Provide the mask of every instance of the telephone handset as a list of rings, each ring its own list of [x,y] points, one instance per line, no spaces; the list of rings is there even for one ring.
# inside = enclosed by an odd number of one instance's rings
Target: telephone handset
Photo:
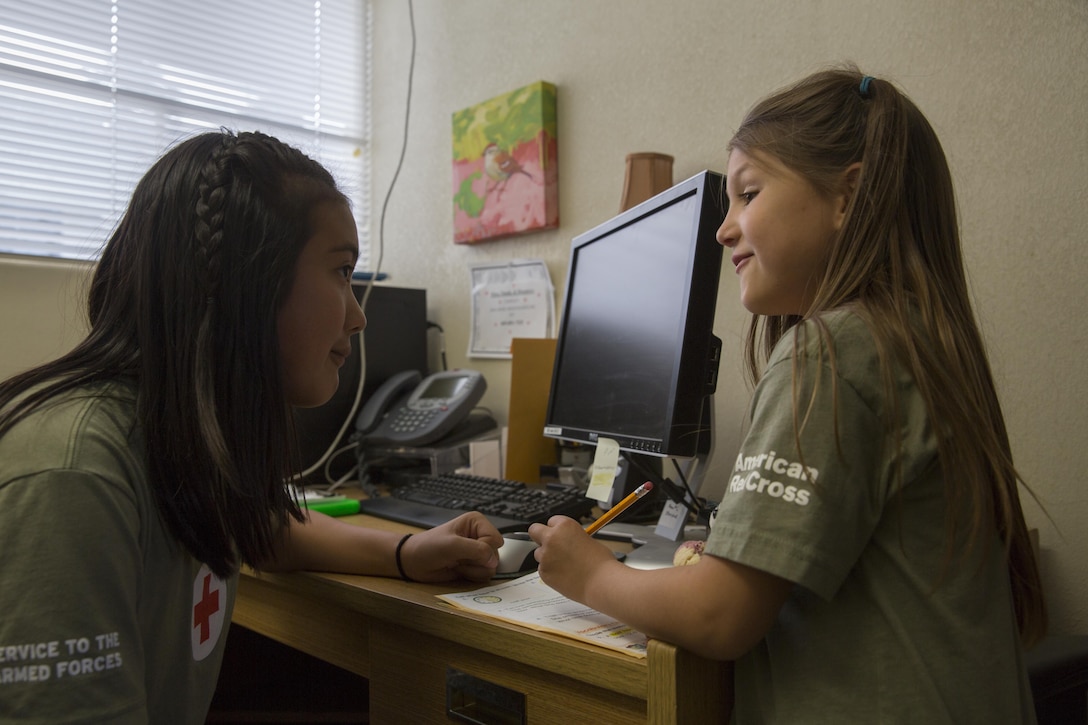
[[[422,376],[417,370],[408,370],[393,375],[381,384],[369,398],[361,409],[356,421],[356,430],[358,434],[365,436],[373,431],[378,425],[389,408],[402,400],[406,400],[409,393],[417,387],[422,380]]]
[[[461,422],[466,420],[486,390],[486,382],[480,372],[469,370],[437,372],[423,379],[416,370],[399,373],[386,380],[365,403],[356,421],[357,434],[368,444],[375,443],[408,446],[424,446],[439,440],[454,430]]]

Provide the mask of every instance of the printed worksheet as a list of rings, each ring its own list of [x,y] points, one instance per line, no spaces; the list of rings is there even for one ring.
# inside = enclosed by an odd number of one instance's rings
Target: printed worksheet
[[[515,623],[534,629],[559,634],[620,651],[639,658],[646,657],[647,637],[627,625],[563,596],[542,582],[537,571],[493,586],[466,592],[438,595],[442,599],[457,607]]]

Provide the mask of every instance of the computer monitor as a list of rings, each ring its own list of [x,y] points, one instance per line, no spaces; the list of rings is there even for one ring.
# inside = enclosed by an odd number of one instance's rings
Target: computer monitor
[[[705,170],[573,239],[544,432],[544,436],[595,445],[601,437],[615,440],[621,450],[630,454],[690,459],[708,456],[712,442],[712,395],[716,386],[721,341],[714,335],[713,326],[723,252],[714,235],[727,209],[722,175]]]

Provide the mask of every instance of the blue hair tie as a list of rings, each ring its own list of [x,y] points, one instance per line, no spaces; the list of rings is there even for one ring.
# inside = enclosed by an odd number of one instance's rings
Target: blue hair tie
[[[859,87],[859,91],[860,95],[864,98],[869,98],[869,93],[870,83],[874,80],[872,76],[865,75],[862,80]]]

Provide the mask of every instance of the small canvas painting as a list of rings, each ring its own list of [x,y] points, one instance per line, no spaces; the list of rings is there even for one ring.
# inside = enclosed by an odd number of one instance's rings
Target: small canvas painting
[[[556,122],[556,87],[552,84],[540,81],[453,113],[453,164],[454,242],[469,244],[540,230],[557,228],[559,221]]]

